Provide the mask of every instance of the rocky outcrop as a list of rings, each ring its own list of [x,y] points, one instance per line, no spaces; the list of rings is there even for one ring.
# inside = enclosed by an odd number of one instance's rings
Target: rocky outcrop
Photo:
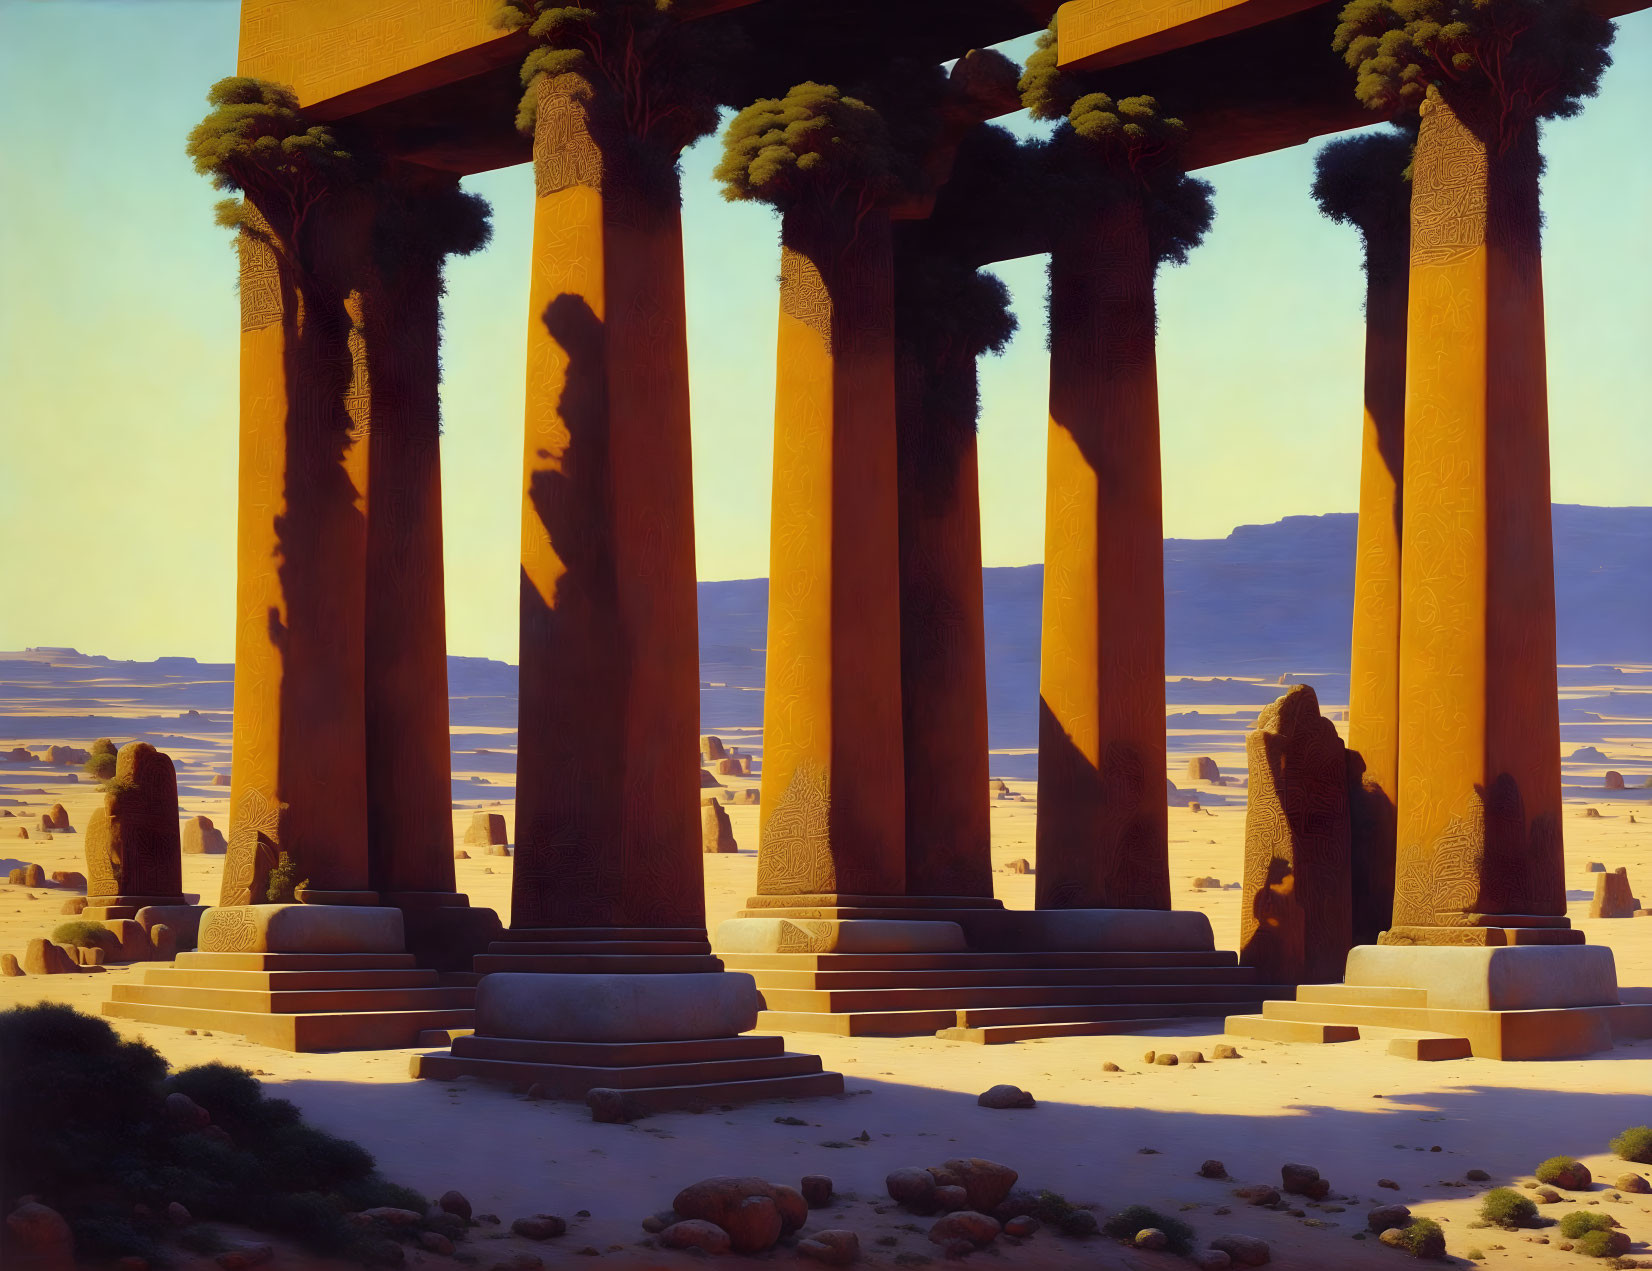
[[[730,820],[720,801],[714,798],[702,799],[702,847],[704,853],[730,853],[738,851],[738,845],[734,837]]]
[[[489,847],[506,845],[508,841],[505,819],[502,814],[479,811],[474,813],[463,837],[463,843],[467,846]]]
[[[1631,918],[1641,906],[1637,898],[1632,894],[1626,868],[1621,867],[1614,871],[1597,875],[1595,881],[1595,893],[1590,905],[1589,917],[1594,918]]]
[[[181,850],[186,854],[223,854],[227,848],[224,834],[214,826],[212,819],[204,815],[196,815],[184,822],[181,834]]]

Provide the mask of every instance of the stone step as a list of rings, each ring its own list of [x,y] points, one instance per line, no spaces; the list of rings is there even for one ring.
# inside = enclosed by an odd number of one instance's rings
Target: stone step
[[[737,1106],[762,1101],[789,1100],[842,1094],[844,1089],[843,1074],[827,1071],[815,1073],[742,1081],[730,1081],[684,1086],[668,1086],[634,1089],[626,1091],[626,1102],[635,1115],[681,1111],[701,1111],[731,1105]]]
[[[956,1024],[956,1010],[833,1012],[783,1011],[765,1010],[759,1012],[756,1026],[761,1029],[789,1032],[809,1032],[845,1036],[926,1036]]]
[[[830,954],[720,954],[726,969],[754,972],[765,970],[858,971],[863,970],[901,972],[979,968],[1105,968],[1236,967],[1236,953],[1228,951],[1158,952],[1096,952],[1043,952],[1021,953],[987,952],[900,954],[896,953]]]
[[[1419,988],[1352,986],[1340,984],[1306,985],[1298,987],[1296,1001],[1333,1004],[1389,1006],[1427,1008],[1427,991]]]
[[[964,924],[981,918],[984,910],[976,908],[919,907],[903,902],[873,907],[826,906],[802,908],[748,908],[737,911],[736,916],[742,918],[789,919],[795,921],[943,921]]]
[[[964,1009],[957,1011],[957,1027],[974,1027],[1036,1025],[1151,1017],[1160,1018],[1221,1017],[1231,1012],[1261,1011],[1263,1000],[1251,997],[1235,1001],[1149,1001],[1097,1006],[1053,1006]]]
[[[978,985],[946,988],[904,988],[848,990],[801,990],[761,988],[766,1010],[786,1012],[873,1012],[937,1009],[977,1009],[996,1006],[1110,1005],[1136,1002],[1219,1001],[1237,1002],[1257,999],[1257,986],[1246,984],[1055,986],[1024,984],[1009,986]]]
[[[420,1047],[441,1048],[449,1047],[458,1039],[472,1034],[474,1029],[426,1029],[421,1031],[416,1039],[415,1044]]]
[[[784,1038],[778,1035],[746,1034],[723,1038],[623,1043],[550,1042],[473,1034],[456,1040],[452,1045],[453,1056],[538,1064],[557,1064],[590,1067],[614,1067],[698,1062],[740,1058],[769,1058],[784,1052]]]
[[[577,941],[547,941],[501,940],[492,942],[487,950],[488,954],[626,955],[709,955],[712,951],[708,940],[701,939],[676,941],[657,940]]]
[[[513,953],[494,953],[478,954],[472,962],[477,973],[512,972],[591,974],[666,974],[716,972],[724,970],[724,964],[714,956],[660,955]]]
[[[410,1070],[415,1078],[449,1079],[467,1075],[490,1081],[524,1087],[537,1084],[549,1098],[583,1098],[590,1089],[600,1087],[628,1090],[641,1088],[701,1086],[713,1083],[743,1082],[819,1074],[823,1068],[818,1056],[782,1052],[773,1056],[617,1067],[535,1063],[440,1054],[412,1056]]]
[[[1358,1027],[1338,1024],[1323,1024],[1273,1018],[1254,1014],[1230,1016],[1225,1020],[1224,1031],[1230,1035],[1282,1042],[1329,1043],[1358,1040],[1360,1035]]]
[[[1506,1011],[1486,1011],[1309,1002],[1265,1002],[1263,1016],[1272,1023],[1317,1022],[1352,1027],[1380,1027],[1469,1038],[1475,1057],[1502,1060],[1573,1058],[1610,1049],[1615,1038],[1652,1038],[1652,1004]]]
[[[275,1014],[184,1006],[141,1000],[112,1000],[102,1004],[103,1015],[181,1027],[191,1027],[240,1035],[249,1041],[281,1050],[304,1052],[409,1048],[417,1045],[420,1034],[431,1029],[467,1029],[474,1026],[474,1011],[466,1009],[338,1012],[307,1014]]]
[[[984,967],[949,970],[785,971],[766,969],[752,971],[760,988],[794,989],[932,988],[937,987],[1027,985],[1144,985],[1151,984],[1252,985],[1257,971],[1248,967],[1194,967],[1085,968],[1081,967],[1013,968]]]
[[[923,895],[905,896],[850,894],[810,894],[790,896],[755,896],[747,898],[747,907],[762,916],[779,916],[786,911],[840,908],[855,910],[897,907],[905,911],[960,910],[975,911],[1004,909],[1003,903],[995,898],[964,896],[959,897]]]
[[[360,954],[228,953],[196,952],[179,953],[174,964],[180,968],[208,970],[261,971],[294,971],[411,969],[416,967],[416,958],[411,954]]]
[[[142,983],[112,985],[112,1002],[133,1002],[201,1009],[277,1014],[346,1013],[465,1009],[473,1006],[476,990],[469,988],[354,989],[331,990],[275,991],[260,989],[191,988]]]
[[[991,1045],[1055,1037],[1094,1036],[1147,1032],[1184,1023],[1185,1017],[1154,1017],[980,1026],[959,1026],[938,1031],[937,1038]]]
[[[705,928],[589,927],[585,928],[507,928],[498,935],[499,942],[627,942],[634,941],[705,942],[708,935]]]
[[[285,991],[438,987],[438,975],[435,971],[412,969],[367,969],[300,971],[207,970],[183,967],[161,967],[142,971],[142,983],[169,987]]]

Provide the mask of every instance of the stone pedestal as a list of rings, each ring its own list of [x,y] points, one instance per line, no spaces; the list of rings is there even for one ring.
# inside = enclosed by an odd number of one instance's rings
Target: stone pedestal
[[[1501,944],[1583,939],[1565,927],[1555,635],[1536,127],[1499,139],[1496,120],[1462,115],[1430,90],[1414,161],[1400,663],[1399,811],[1394,919],[1383,943]]]
[[[760,835],[757,888],[765,896],[837,892],[900,896],[906,889],[900,683],[900,636],[890,230],[886,217],[872,211],[851,231],[849,224],[805,225],[790,215],[783,228]]]
[[[975,434],[976,370],[973,356],[938,366],[903,351],[897,367],[901,704],[905,784],[905,887],[911,894],[992,896],[986,673],[978,470]],[[932,314],[918,313],[912,321],[933,321]]]
[[[236,676],[229,836],[220,902],[229,906],[265,900],[268,874],[284,849],[316,889],[361,890],[368,885],[363,692],[368,376],[360,284],[371,209],[328,200],[312,214],[301,245],[289,243],[257,213],[238,236],[241,267],[240,466],[238,486]]]
[[[1366,334],[1359,508],[1352,630],[1348,743],[1353,895],[1353,938],[1357,942],[1373,943],[1392,917],[1399,746],[1399,646],[1408,278],[1403,246],[1382,243],[1366,234]]]
[[[1037,905],[1041,908],[1169,908],[1164,691],[1163,549],[1152,261],[1141,208],[1127,201],[1061,238],[1052,253],[1049,448],[1040,702]]]
[[[681,231],[675,175],[634,170],[635,154],[579,79],[566,77],[543,83],[535,139],[536,200],[528,343],[521,589],[520,714],[512,923],[516,927],[704,927],[703,890],[697,821],[698,670],[693,520]]]

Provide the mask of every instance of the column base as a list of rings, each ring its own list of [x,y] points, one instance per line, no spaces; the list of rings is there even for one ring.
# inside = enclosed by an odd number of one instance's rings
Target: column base
[[[321,890],[304,888],[294,891],[295,899],[299,904],[343,906],[377,906],[380,902],[378,893],[370,890],[353,891],[341,890]]]
[[[1379,934],[1378,946],[1484,947],[1527,946],[1575,946],[1585,944],[1585,934],[1581,931],[1564,926],[1510,925],[1493,926],[1397,926]]]
[[[180,894],[167,896],[113,895],[89,896],[80,916],[87,920],[128,919],[135,918],[139,910],[151,906],[184,906],[192,904],[198,898]]]
[[[213,907],[201,915],[199,926],[199,947],[202,952],[325,954],[402,954],[405,950],[403,919],[400,909],[372,906],[267,904]]]
[[[455,974],[472,974],[474,959],[499,938],[503,926],[496,912],[487,908],[471,908],[467,896],[456,893],[384,893],[382,905],[399,909],[402,917],[407,951],[413,954],[418,965],[445,973],[444,983],[451,983]]]

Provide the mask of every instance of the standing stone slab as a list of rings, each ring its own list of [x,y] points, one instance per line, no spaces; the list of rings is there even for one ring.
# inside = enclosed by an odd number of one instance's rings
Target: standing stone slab
[[[87,824],[85,838],[89,905],[114,906],[132,902],[182,903],[181,852],[176,775],[171,758],[143,741],[122,746],[117,759],[116,774],[100,808],[94,810]]]
[[[1351,939],[1350,827],[1345,748],[1334,725],[1321,715],[1313,688],[1299,684],[1259,714],[1257,729],[1246,739],[1250,778],[1246,820],[1244,893],[1241,914],[1241,962],[1258,968],[1264,979],[1278,983],[1316,983],[1340,980]]]
[[[505,819],[502,814],[482,812],[474,812],[463,839],[465,846],[477,846],[506,845],[508,841]]]
[[[733,835],[731,822],[720,801],[714,798],[702,799],[702,845],[704,853],[729,853],[738,851],[738,845]]]
[[[212,819],[204,815],[196,815],[183,823],[181,834],[181,850],[187,854],[223,854],[226,850],[226,840],[224,834],[214,826]]]
[[[1595,880],[1595,893],[1591,902],[1589,916],[1593,918],[1632,918],[1640,906],[1638,899],[1632,894],[1626,868],[1621,867],[1612,872],[1598,874]]]

